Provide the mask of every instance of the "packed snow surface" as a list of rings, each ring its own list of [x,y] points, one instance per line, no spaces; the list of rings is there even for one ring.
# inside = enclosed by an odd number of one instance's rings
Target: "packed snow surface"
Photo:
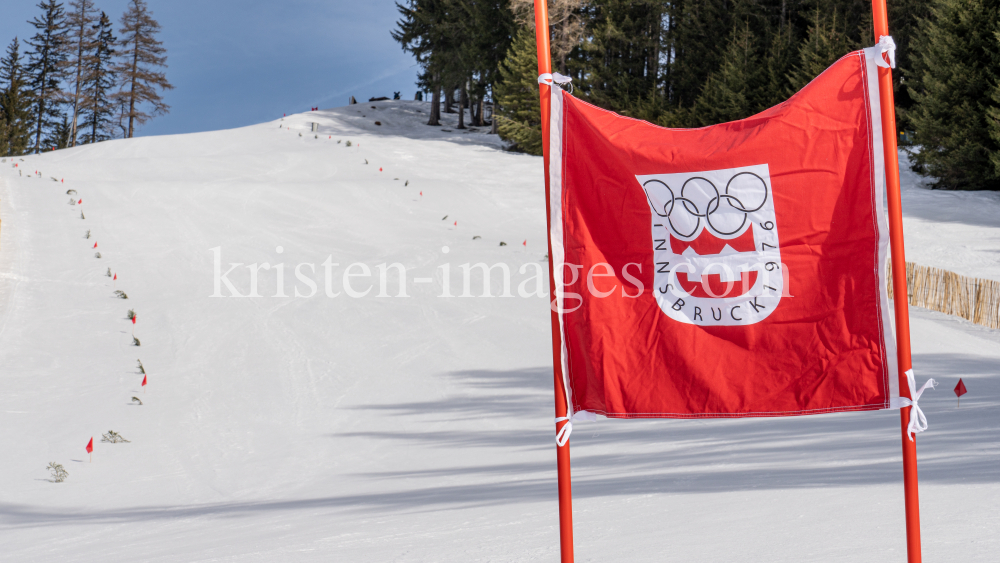
[[[535,290],[532,274],[546,259],[541,158],[508,153],[485,130],[456,130],[454,115],[440,128],[426,127],[427,103],[379,102],[296,115],[239,130],[107,142],[1,163],[0,178],[0,561],[228,561],[557,562],[558,544],[548,299],[518,296]],[[885,411],[777,419],[612,421],[576,424],[572,443],[577,561],[902,562],[905,558],[899,413]],[[1000,334],[949,316],[914,309],[912,326],[917,380],[935,377],[942,384],[920,400],[931,427],[919,440],[924,560],[939,562],[995,561],[1000,548]],[[940,193],[921,189],[915,176],[903,176],[908,260],[1000,280],[1000,201],[995,194]],[[514,297],[462,297],[462,263],[508,264]],[[250,294],[253,263],[260,297],[214,297],[216,256],[237,292]],[[408,297],[398,297],[398,269],[387,268],[387,288],[380,290],[379,264],[405,265]],[[70,473],[64,483],[52,483],[45,466],[55,460]],[[969,390],[958,409],[951,390],[961,376]],[[101,443],[109,429],[131,442]],[[150,377],[143,392],[137,359]],[[95,436],[93,462],[83,448]],[[470,293],[482,294],[479,273]]]

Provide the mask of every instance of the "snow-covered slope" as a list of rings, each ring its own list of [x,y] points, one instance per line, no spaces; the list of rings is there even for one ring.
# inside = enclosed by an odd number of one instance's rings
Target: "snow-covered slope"
[[[237,130],[110,142],[0,163],[0,561],[556,561],[558,552],[547,300],[516,295],[546,254],[540,158],[502,152],[495,137],[477,131],[426,127],[426,103],[378,102],[303,114]],[[578,426],[572,438],[578,561],[896,561],[904,557],[898,413],[891,411],[770,420],[604,421]],[[925,555],[928,561],[991,561],[1000,546],[1000,399],[1000,334],[946,316],[913,310],[917,378],[937,377],[944,385],[921,401],[932,428],[920,440]],[[1000,228],[985,212],[963,220],[954,195],[905,191],[909,260],[950,255],[910,246],[935,228],[982,234]],[[514,297],[462,297],[460,264],[509,264]],[[258,264],[258,298],[213,298],[216,251],[233,285],[242,295],[251,291],[247,264]],[[407,298],[398,297],[395,272],[379,298],[378,264],[399,262],[407,268]],[[367,264],[373,276],[350,277],[351,289],[372,291],[360,299],[346,296],[342,274],[352,262]],[[65,483],[47,482],[47,462],[61,462],[70,473]],[[958,410],[950,391],[961,375],[970,391]],[[969,264],[1000,249],[985,244],[968,250]],[[110,428],[132,441],[126,445],[99,442]],[[450,264],[450,298],[443,298],[444,265]],[[315,296],[294,273],[299,270],[318,286]],[[92,435],[97,438],[92,464],[83,448]],[[137,358],[150,376],[144,393]],[[133,346],[129,308],[138,314]],[[332,290],[338,297],[326,297],[327,257]],[[278,264],[284,264],[283,288],[277,287]],[[912,214],[944,209],[949,217]]]
[[[905,220],[906,259],[922,265],[942,268],[967,276],[1000,280],[1000,192],[973,192],[935,191],[926,188],[927,182],[909,169],[907,156],[901,152],[901,178]]]

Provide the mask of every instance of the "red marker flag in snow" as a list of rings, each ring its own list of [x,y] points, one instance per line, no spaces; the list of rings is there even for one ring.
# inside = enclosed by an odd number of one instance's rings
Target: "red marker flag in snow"
[[[95,241],[93,248],[97,248],[97,244]]]
[[[82,199],[79,199],[78,202],[78,204],[82,204]]]
[[[86,449],[87,453],[92,453],[93,451],[93,436],[88,443],[86,447]]]
[[[617,418],[654,417],[666,418],[780,416],[899,407],[895,343],[886,289],[888,230],[884,208],[884,162],[876,59],[882,53],[878,47],[847,54],[786,102],[744,120],[696,129],[666,129],[596,108],[555,87],[551,88],[550,156],[551,238],[562,349],[561,366],[571,412],[587,411]]]
[[[143,387],[145,387],[147,384],[147,377],[145,374],[141,385]]]
[[[135,325],[137,320],[137,315],[133,315],[131,319],[133,325]]]
[[[961,397],[963,395],[967,393],[967,390],[961,378],[954,389],[954,393],[955,393],[957,397]]]
[[[115,272],[113,279],[113,281],[116,281],[117,279],[117,275]]]

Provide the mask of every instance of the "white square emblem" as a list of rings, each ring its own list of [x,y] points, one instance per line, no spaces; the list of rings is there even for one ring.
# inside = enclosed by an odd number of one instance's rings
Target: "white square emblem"
[[[773,194],[767,164],[746,167],[698,172],[636,176],[650,205],[655,287],[653,292],[662,311],[676,321],[704,326],[726,326],[754,324],[766,318],[778,306],[785,288]]]

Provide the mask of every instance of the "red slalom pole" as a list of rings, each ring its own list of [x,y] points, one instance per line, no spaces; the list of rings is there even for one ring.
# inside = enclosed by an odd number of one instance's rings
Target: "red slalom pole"
[[[561,563],[573,563],[572,492],[570,458],[570,445],[568,440],[556,449],[558,489],[560,546]],[[561,356],[561,338],[558,312],[551,306],[551,328],[553,357],[555,418],[563,418],[567,416],[568,408],[563,378]],[[547,233],[551,233],[550,187],[549,177],[550,157],[549,137],[550,105],[550,85],[540,83],[541,126],[542,131]],[[549,24],[546,0],[534,0],[534,7],[538,68],[539,75],[551,73],[551,56],[549,38]],[[548,262],[550,286],[550,297],[555,300],[556,292],[553,270],[553,257],[551,237],[548,237]],[[569,421],[555,423],[557,432]]]
[[[909,385],[905,372],[912,368],[908,308],[908,297],[901,206],[901,198],[893,87],[891,69],[879,67],[878,70],[886,181],[892,269],[899,386],[901,394],[909,394]],[[915,437],[911,441],[907,431],[912,407],[902,407],[900,411],[901,420],[906,530],[908,563],[918,563],[922,562],[920,532],[917,459]],[[889,35],[886,0],[872,0],[875,39]]]

